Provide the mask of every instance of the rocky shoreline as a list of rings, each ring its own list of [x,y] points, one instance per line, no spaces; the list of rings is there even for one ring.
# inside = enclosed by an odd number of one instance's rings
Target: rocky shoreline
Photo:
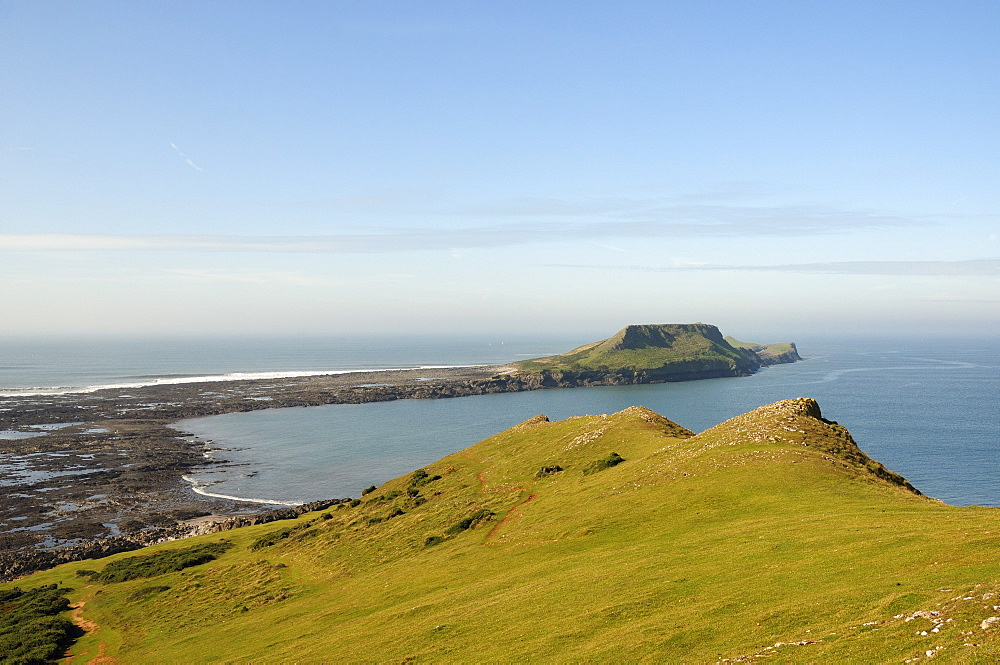
[[[7,495],[0,509],[0,580],[7,580],[69,561],[99,557],[160,542],[238,526],[291,517],[298,508],[268,510],[264,506],[199,495],[181,477],[189,470],[228,462],[205,458],[207,443],[185,435],[169,424],[188,418],[272,408],[364,403],[408,399],[434,399],[563,387],[679,381],[735,375],[715,368],[686,366],[674,376],[661,374],[654,376],[629,371],[520,373],[511,366],[469,367],[374,371],[276,379],[179,384],[102,390],[97,392],[0,398],[0,429],[20,438],[0,439],[0,485]],[[332,499],[327,506],[344,499]]]
[[[477,394],[497,390],[490,378],[509,369],[500,366],[423,370],[374,371],[278,379],[180,384],[103,390],[92,392],[0,398],[0,431],[17,438],[0,438],[0,486],[6,495],[0,509],[0,580],[8,580],[67,561],[93,558],[206,532],[206,517],[220,524],[289,511],[196,494],[181,476],[192,469],[228,463],[205,457],[207,443],[184,435],[169,424],[188,418],[270,408],[384,401],[407,398],[437,398]]]

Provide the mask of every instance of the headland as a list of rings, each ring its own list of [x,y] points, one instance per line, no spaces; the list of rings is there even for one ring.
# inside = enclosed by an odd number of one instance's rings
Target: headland
[[[182,476],[192,469],[228,463],[205,458],[208,442],[196,440],[171,427],[171,423],[197,417],[274,408],[379,402],[403,399],[435,399],[556,388],[662,382],[747,375],[768,364],[798,360],[797,352],[777,360],[766,356],[767,344],[744,349],[725,341],[717,328],[703,324],[628,326],[613,337],[561,355],[508,365],[381,370],[247,380],[187,383],[108,389],[87,393],[0,397],[0,430],[37,434],[37,426],[66,425],[38,437],[0,440],[0,483],[9,490],[0,518],[6,525],[0,535],[0,579],[9,579],[68,561],[103,556],[181,537],[287,518],[293,512],[322,507],[311,503],[303,509],[261,505],[195,494]],[[326,506],[344,500],[331,497]]]

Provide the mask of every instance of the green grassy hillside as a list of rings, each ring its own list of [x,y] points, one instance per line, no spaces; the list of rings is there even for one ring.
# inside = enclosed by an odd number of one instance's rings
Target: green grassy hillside
[[[522,372],[615,372],[623,369],[655,379],[696,378],[700,375],[741,375],[754,373],[762,364],[753,351],[736,348],[727,342],[715,326],[697,323],[680,324],[629,325],[608,339],[582,346],[564,354],[518,362],[514,365]]]
[[[135,553],[65,565],[17,582],[25,589],[59,582],[74,589],[69,595],[92,630],[71,648],[78,663],[103,655],[124,662],[510,661],[514,660],[703,662],[723,660],[898,662],[913,658],[988,663],[1000,658],[1000,613],[1000,508],[953,508],[918,494],[908,483],[859,451],[847,430],[822,418],[815,401],[800,398],[762,407],[697,435],[644,408],[550,422],[542,415],[374,490],[353,506],[150,548],[149,554],[227,541],[207,563],[126,581],[98,581],[163,569],[162,562],[143,566]],[[196,560],[180,552],[163,561]]]
[[[795,344],[791,342],[767,344],[741,341],[727,335],[724,340],[735,348],[753,351],[764,365],[794,362],[801,360]]]

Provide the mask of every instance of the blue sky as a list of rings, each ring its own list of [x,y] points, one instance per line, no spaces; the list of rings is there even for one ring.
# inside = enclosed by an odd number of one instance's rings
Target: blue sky
[[[614,330],[628,323],[707,321],[739,336],[856,331],[1000,334],[1000,3],[994,2],[382,2],[60,2],[3,0],[0,17],[0,334],[233,333],[274,334]]]

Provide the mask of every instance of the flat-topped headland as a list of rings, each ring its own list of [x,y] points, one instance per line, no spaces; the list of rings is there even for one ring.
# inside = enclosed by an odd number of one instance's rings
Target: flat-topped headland
[[[0,579],[8,579],[67,561],[95,557],[197,533],[288,517],[287,510],[195,494],[182,477],[189,470],[228,463],[205,458],[209,442],[197,440],[169,426],[182,419],[272,408],[364,403],[408,399],[434,399],[550,388],[661,382],[745,375],[773,362],[793,362],[799,355],[768,358],[765,345],[730,344],[713,325],[628,326],[611,338],[556,356],[506,365],[379,370],[265,379],[206,382],[105,389],[89,393],[0,397],[0,429],[20,438],[0,438],[0,485],[8,488],[0,517]]]

